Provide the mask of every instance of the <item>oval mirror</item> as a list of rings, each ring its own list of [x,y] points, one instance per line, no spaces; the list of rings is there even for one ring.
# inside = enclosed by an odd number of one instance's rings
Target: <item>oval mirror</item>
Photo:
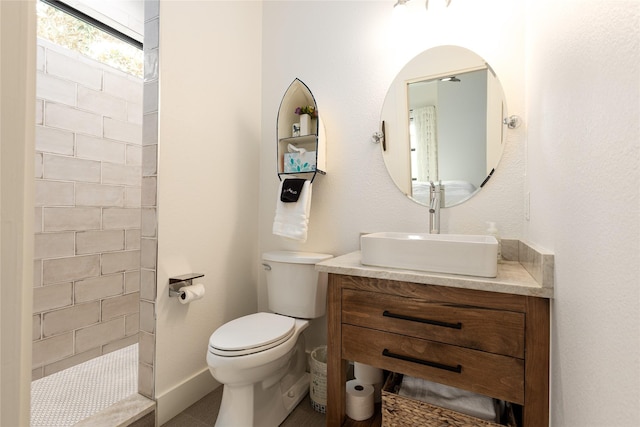
[[[440,46],[428,50],[418,55],[407,64],[393,81],[384,101],[381,117],[385,141],[381,145],[385,165],[396,186],[411,199],[423,205],[429,205],[429,182],[440,183],[444,189],[441,207],[452,207],[467,200],[479,191],[492,175],[502,155],[504,144],[504,119],[506,112],[503,90],[494,72],[484,59],[468,49],[456,46]]]

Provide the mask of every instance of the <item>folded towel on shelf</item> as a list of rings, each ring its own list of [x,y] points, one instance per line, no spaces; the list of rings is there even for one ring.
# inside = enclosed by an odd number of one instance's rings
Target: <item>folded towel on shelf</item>
[[[310,181],[305,179],[296,202],[285,202],[281,200],[284,183],[289,180],[283,180],[280,184],[278,194],[278,198],[276,204],[276,209],[272,233],[277,235],[302,242],[306,242],[307,236],[308,224],[310,211],[312,186]]]
[[[402,379],[402,383],[398,392],[399,395],[425,402],[488,421],[497,422],[499,418],[494,400],[492,398],[457,388],[405,375]]]

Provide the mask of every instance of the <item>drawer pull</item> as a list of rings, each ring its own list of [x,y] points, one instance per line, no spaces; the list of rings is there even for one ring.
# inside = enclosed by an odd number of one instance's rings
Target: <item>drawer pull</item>
[[[388,349],[384,349],[381,355],[388,357],[402,360],[420,364],[440,369],[458,373],[461,373],[462,369],[461,365],[452,366],[424,360],[408,356],[392,353]]]
[[[423,323],[438,326],[450,328],[455,329],[462,329],[462,322],[455,323],[441,322],[441,321],[426,319],[409,316],[393,313],[386,310],[381,314],[385,317],[389,317],[404,320]]]

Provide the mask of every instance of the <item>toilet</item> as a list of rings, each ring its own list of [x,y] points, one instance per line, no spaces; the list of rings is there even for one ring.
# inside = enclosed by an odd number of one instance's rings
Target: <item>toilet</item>
[[[272,312],[261,312],[241,317],[219,327],[210,337],[207,355],[209,369],[214,378],[223,385],[223,396],[215,427],[238,426],[277,427],[305,396],[309,389],[309,375],[306,371],[307,361],[303,331],[309,326],[309,320],[324,316],[326,308],[327,274],[315,272],[315,264],[333,257],[326,254],[299,252],[276,251],[263,253],[262,260],[266,271],[268,306]]]

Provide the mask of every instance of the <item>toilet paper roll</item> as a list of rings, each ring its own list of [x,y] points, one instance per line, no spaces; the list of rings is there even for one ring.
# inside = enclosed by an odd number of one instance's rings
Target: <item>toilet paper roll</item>
[[[366,384],[376,384],[384,382],[383,374],[383,370],[369,365],[357,362],[354,362],[354,374],[355,378]]]
[[[205,293],[205,288],[203,284],[194,284],[196,285],[181,287],[179,291],[183,294],[178,298],[182,304],[187,304],[195,300],[197,300],[203,297]]]
[[[363,383],[359,380],[351,380],[346,383],[346,415],[350,418],[356,421],[362,421],[372,417],[374,413],[374,388],[372,385]]]

